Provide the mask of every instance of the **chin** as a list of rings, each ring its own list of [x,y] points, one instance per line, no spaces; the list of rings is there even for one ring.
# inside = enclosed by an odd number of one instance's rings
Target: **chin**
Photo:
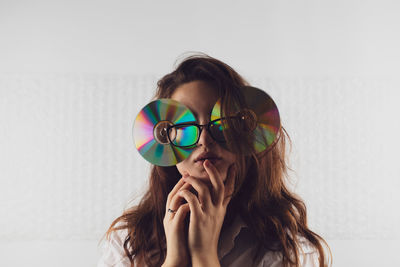
[[[193,163],[189,163],[191,164],[183,163],[178,163],[177,167],[179,172],[183,175],[183,173],[188,172],[191,176],[195,178],[200,179],[204,182],[210,182],[210,178],[208,174],[202,164],[204,164],[201,162],[200,162]],[[224,181],[226,177],[227,168],[225,163],[221,161],[217,161],[214,165],[218,170],[222,176]]]
[[[206,169],[204,169],[200,171],[196,170],[195,171],[189,172],[191,176],[192,176],[198,179],[205,180],[210,180],[210,178],[208,174],[205,170]]]
[[[196,177],[194,178],[200,179],[204,182],[210,182],[210,178],[208,174],[204,168],[202,170],[198,171],[198,170],[190,172],[189,172],[191,176]],[[224,182],[226,178],[226,173],[225,169],[216,167],[220,172],[221,175],[223,179]]]

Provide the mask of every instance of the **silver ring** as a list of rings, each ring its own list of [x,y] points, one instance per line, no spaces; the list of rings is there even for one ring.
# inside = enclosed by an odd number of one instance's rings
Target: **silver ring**
[[[174,213],[177,212],[171,209],[168,209],[168,212]]]

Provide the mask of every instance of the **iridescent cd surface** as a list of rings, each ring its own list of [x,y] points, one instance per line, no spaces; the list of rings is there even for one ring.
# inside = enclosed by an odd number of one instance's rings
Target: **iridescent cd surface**
[[[256,122],[254,130],[252,130],[254,137],[253,146],[256,152],[261,152],[272,146],[276,142],[281,125],[279,112],[277,106],[269,95],[260,89],[253,87],[247,86],[243,88],[243,92],[247,109],[243,110],[238,110],[238,114],[244,114],[247,120],[253,120]],[[214,106],[211,115],[211,121],[221,117],[221,102],[219,99]]]
[[[166,128],[171,125],[180,123],[196,121],[195,117],[191,111],[184,105],[172,99],[159,99],[149,103],[140,111],[135,120],[133,128],[133,134],[136,148],[143,157],[148,161],[153,164],[161,166],[170,166],[175,165],[189,156],[193,149],[194,148],[182,148],[171,145],[167,137]]]

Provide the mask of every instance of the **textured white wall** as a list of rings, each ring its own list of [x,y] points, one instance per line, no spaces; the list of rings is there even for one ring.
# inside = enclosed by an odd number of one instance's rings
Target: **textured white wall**
[[[264,89],[274,98],[280,110],[283,124],[294,142],[291,157],[293,188],[306,200],[311,228],[330,241],[337,266],[377,266],[379,256],[385,256],[382,266],[390,266],[400,238],[398,205],[400,198],[397,191],[400,186],[398,157],[400,128],[399,118],[400,48],[400,4],[395,1],[268,1],[249,3],[242,1],[197,2],[177,1],[142,3],[131,1],[0,1],[0,257],[5,260],[5,266],[49,266],[67,253],[68,259],[56,264],[62,266],[93,266],[96,260],[96,243],[114,218],[121,213],[133,196],[140,196],[146,185],[148,165],[135,150],[131,134],[133,121],[137,113],[152,98],[158,77],[172,70],[174,61],[185,51],[202,51],[225,61],[241,73],[254,85]],[[20,258],[20,251],[29,251],[28,257]]]

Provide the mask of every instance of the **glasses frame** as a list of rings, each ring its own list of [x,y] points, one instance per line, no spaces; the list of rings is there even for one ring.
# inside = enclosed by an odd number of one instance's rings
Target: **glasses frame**
[[[219,143],[224,143],[227,141],[220,141],[216,139],[213,135],[210,130],[210,126],[217,121],[219,121],[227,118],[228,117],[223,117],[211,121],[206,124],[199,124],[195,122],[188,122],[176,124],[167,127],[167,136],[170,143],[171,144],[176,147],[185,148],[190,148],[196,146],[199,141],[203,129],[205,126],[212,139]],[[180,146],[173,143],[170,137],[170,132],[172,128],[176,127],[177,126],[195,126],[199,129],[197,139],[195,143],[191,145],[185,146]],[[238,116],[231,116],[228,118],[235,118]]]

